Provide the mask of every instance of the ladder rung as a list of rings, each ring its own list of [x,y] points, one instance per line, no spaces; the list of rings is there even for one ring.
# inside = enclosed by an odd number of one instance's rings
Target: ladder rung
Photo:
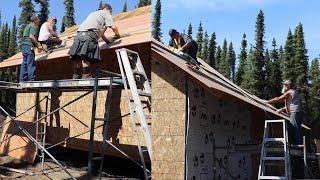
[[[145,75],[144,73],[139,71],[133,70],[133,72],[132,70],[133,74],[139,75],[145,77],[146,77],[146,73]]]
[[[144,92],[142,91],[138,91],[138,92],[140,96],[151,97],[151,93]]]
[[[95,120],[100,121],[108,121],[104,118],[102,118],[96,117]]]
[[[258,180],[259,179],[261,179],[270,180],[268,179],[275,180],[285,180],[286,178],[282,176],[259,176]]]
[[[263,157],[263,160],[270,161],[284,161],[285,159],[285,157]]]
[[[267,120],[264,122],[269,123],[278,123],[286,121],[284,120]]]
[[[148,152],[148,149],[146,148],[141,148],[141,151],[145,153],[146,152]]]
[[[267,138],[263,141],[266,142],[284,142],[285,140],[285,138]]]
[[[96,161],[100,161],[104,158],[102,157],[93,157],[92,160]]]
[[[291,148],[304,148],[304,145],[290,145]]]
[[[141,127],[141,123],[138,122],[134,124],[138,127]],[[152,124],[149,122],[146,124],[150,126]]]

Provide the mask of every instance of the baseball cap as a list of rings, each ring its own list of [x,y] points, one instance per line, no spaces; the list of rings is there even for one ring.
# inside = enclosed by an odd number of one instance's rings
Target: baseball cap
[[[106,8],[110,10],[112,10],[112,8],[110,4],[103,3],[99,9],[100,10],[102,10]]]
[[[291,80],[286,80],[282,83],[285,85],[289,85],[292,84]]]
[[[169,35],[172,36],[178,31],[174,29],[170,29],[169,31]]]
[[[38,16],[32,16],[30,19],[31,21],[40,20]]]

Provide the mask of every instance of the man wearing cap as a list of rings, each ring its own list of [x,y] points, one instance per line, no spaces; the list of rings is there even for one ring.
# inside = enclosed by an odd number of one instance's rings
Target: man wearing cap
[[[49,48],[50,48],[57,45],[61,45],[62,41],[61,39],[60,41],[58,34],[55,32],[54,27],[57,21],[56,17],[50,17],[46,22],[42,24],[39,33],[39,39],[38,37],[39,42],[43,45],[45,45]]]
[[[105,36],[104,34],[107,28],[111,28],[115,34],[115,38],[119,38],[120,36],[118,31],[118,27],[114,26],[112,15],[111,16],[112,11],[112,7],[108,4],[103,4],[99,10],[91,13],[79,27],[78,31],[72,46],[69,51],[70,58],[73,62],[73,72],[74,70],[73,77],[75,79],[84,78],[88,78],[92,77],[90,70],[90,64],[98,62],[100,58],[99,46],[98,41],[100,37],[107,43],[111,43]],[[82,72],[80,71],[82,67]]]
[[[23,57],[23,61],[20,68],[20,82],[27,81],[34,81],[35,79],[35,71],[36,67],[35,60],[35,54],[34,50],[36,46],[39,49],[41,49],[41,45],[37,40],[36,36],[37,32],[37,27],[40,21],[38,17],[32,17],[31,19],[31,23],[26,26],[24,30],[22,39],[21,40],[21,49]]]
[[[173,29],[169,29],[169,34],[171,38],[169,42],[169,46],[173,48],[177,49],[187,54],[197,61],[197,55],[198,47],[197,43],[193,40],[187,35],[183,34],[180,34],[177,30]]]
[[[303,117],[303,112],[301,106],[301,104],[300,95],[298,91],[294,89],[293,83],[289,80],[285,80],[287,81],[284,81],[282,91],[283,95],[280,96],[267,101],[265,102],[271,104],[281,103],[285,102],[285,106],[277,111],[279,113],[285,111],[290,115],[290,123],[292,124],[294,132],[294,143],[297,144],[302,144],[301,130],[300,129]]]

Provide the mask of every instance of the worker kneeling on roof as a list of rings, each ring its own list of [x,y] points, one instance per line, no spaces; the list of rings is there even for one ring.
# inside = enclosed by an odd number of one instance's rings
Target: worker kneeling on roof
[[[290,116],[290,122],[293,127],[294,133],[294,144],[302,145],[302,140],[301,131],[300,129],[303,117],[303,112],[301,106],[301,104],[300,95],[298,91],[294,89],[293,83],[289,80],[285,80],[283,84],[283,88],[282,91],[283,95],[280,96],[267,101],[265,102],[268,103],[272,104],[279,103],[285,103],[285,106],[277,111],[279,113],[283,111],[286,111]]]
[[[90,64],[98,62],[100,59],[100,54],[98,41],[100,37],[107,43],[111,43],[104,35],[107,28],[111,28],[115,34],[115,39],[120,37],[118,30],[118,28],[114,25],[112,15],[111,16],[112,11],[112,7],[108,4],[102,4],[101,8],[97,11],[91,13],[79,27],[77,34],[68,54],[69,54],[71,59],[74,63],[74,67],[73,79],[88,78],[92,77],[90,70]]]
[[[171,38],[169,42],[169,46],[183,52],[187,54],[195,60],[197,61],[197,57],[198,47],[197,43],[188,36],[189,35],[184,34],[180,34],[177,30],[173,29],[169,29],[169,34]]]
[[[39,36],[38,40],[46,50],[51,49],[53,49],[54,46],[60,46],[62,42],[59,37],[57,33],[55,32],[54,28],[57,21],[56,17],[52,17],[48,18],[47,22],[46,22],[42,24],[39,32]]]

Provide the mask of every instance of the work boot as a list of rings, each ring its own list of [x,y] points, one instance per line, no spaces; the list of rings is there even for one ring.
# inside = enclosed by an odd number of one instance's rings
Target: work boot
[[[93,77],[90,71],[89,67],[84,67],[82,70],[82,71],[83,72],[82,79],[92,78]]]
[[[73,77],[71,78],[76,79],[81,79],[80,68],[74,68],[74,69]]]

